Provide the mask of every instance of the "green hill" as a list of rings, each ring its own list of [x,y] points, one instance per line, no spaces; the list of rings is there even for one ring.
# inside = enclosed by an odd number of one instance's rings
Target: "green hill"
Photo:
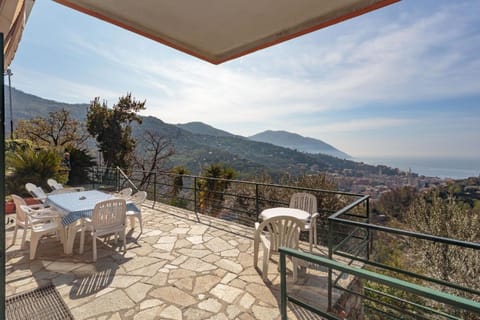
[[[302,136],[298,134],[285,131],[274,131],[268,130],[249,137],[251,140],[270,143],[279,146],[296,150],[303,152],[315,154],[319,153],[328,155],[343,159],[351,158],[349,155],[322,141],[317,139]]]

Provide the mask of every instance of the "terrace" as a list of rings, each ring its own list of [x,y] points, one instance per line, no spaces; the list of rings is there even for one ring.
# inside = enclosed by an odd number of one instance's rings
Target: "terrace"
[[[49,284],[54,285],[76,319],[261,319],[321,319],[313,311],[328,319],[355,319],[362,318],[366,312],[385,318],[461,318],[465,309],[470,315],[480,312],[480,304],[474,301],[480,296],[478,291],[449,282],[431,278],[408,270],[399,270],[375,261],[370,254],[380,232],[406,237],[414,241],[424,241],[458,248],[460,252],[480,252],[479,244],[437,237],[379,226],[369,222],[369,205],[368,196],[313,189],[307,190],[317,195],[323,207],[319,224],[319,243],[325,244],[314,249],[313,254],[308,254],[308,243],[303,241],[299,252],[285,251],[287,255],[298,255],[306,269],[302,269],[297,282],[293,284],[290,271],[277,271],[277,263],[270,265],[267,283],[262,280],[261,271],[253,267],[253,223],[262,209],[274,206],[285,206],[285,195],[300,188],[251,182],[231,181],[222,202],[201,214],[198,181],[201,177],[183,176],[183,187],[175,202],[183,205],[184,209],[165,204],[172,201],[170,191],[175,174],[158,175],[149,190],[149,199],[141,209],[144,220],[144,233],[138,238],[138,227],[127,235],[127,251],[125,255],[106,246],[99,247],[97,263],[92,262],[91,238],[87,238],[85,254],[78,254],[78,236],[73,256],[65,255],[59,242],[52,238],[42,240],[35,260],[28,261],[28,249],[22,250],[18,244],[7,248],[6,267],[6,297]],[[128,179],[118,170],[108,175],[102,170],[92,173],[92,188],[119,188],[127,184],[136,184],[139,178],[135,173]],[[412,295],[407,298],[363,286],[367,281],[380,283],[388,289],[398,288]],[[432,301],[453,306],[449,314],[433,306]],[[11,243],[13,228],[7,224],[6,245]],[[453,288],[461,293],[456,296],[442,293]],[[384,273],[395,274],[397,278],[390,278]],[[466,294],[474,300],[462,298]],[[374,271],[369,273],[362,266]]]

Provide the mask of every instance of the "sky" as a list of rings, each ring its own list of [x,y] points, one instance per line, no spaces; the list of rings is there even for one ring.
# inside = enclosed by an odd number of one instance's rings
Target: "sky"
[[[267,130],[283,130],[322,140],[355,157],[468,157],[480,160],[480,14],[480,0],[457,1],[445,0],[405,0],[347,21],[253,53],[219,65],[214,65],[128,31],[47,0],[35,2],[11,68],[14,74],[11,79],[13,87],[44,98],[69,103],[88,103],[98,96],[111,106],[129,91],[138,100],[146,100],[146,110],[141,114],[151,115],[171,124],[200,121],[235,134],[248,136]]]

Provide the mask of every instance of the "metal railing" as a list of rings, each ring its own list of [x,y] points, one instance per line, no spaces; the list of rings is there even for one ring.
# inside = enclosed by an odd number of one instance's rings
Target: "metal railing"
[[[263,209],[274,207],[288,207],[290,196],[296,192],[308,192],[313,194],[317,197],[320,216],[317,220],[318,224],[318,243],[326,245],[328,232],[327,217],[346,205],[364,196],[353,193],[300,187],[258,182],[213,178],[191,175],[182,175],[169,172],[154,172],[149,184],[140,185],[145,173],[141,171],[132,171],[122,174],[119,169],[96,167],[90,172],[91,187],[98,189],[117,190],[129,186],[147,191],[148,199],[172,205],[190,210],[200,214],[207,215],[253,227]],[[302,235],[305,240],[306,234]]]
[[[282,320],[287,320],[287,305],[289,301],[321,316],[327,319],[338,320],[342,319],[330,308],[325,311],[302,301],[293,296],[288,294],[286,276],[286,255],[290,256],[315,264],[327,267],[330,270],[336,270],[343,274],[343,273],[355,276],[357,278],[366,280],[381,284],[391,288],[395,288],[430,300],[437,301],[450,306],[470,312],[480,314],[480,303],[458,296],[413,283],[360,268],[350,266],[346,264],[289,248],[280,248],[281,300],[281,316]],[[450,319],[461,319],[459,318],[437,310],[423,306],[417,304],[417,308],[427,314],[426,317],[419,312],[415,313],[403,309],[401,319],[417,319],[436,317],[440,317]],[[350,290],[350,294],[364,297],[363,293]],[[383,318],[392,318],[391,314],[382,314]]]
[[[377,261],[371,256],[376,247],[375,236],[380,233],[398,237],[404,237],[412,241],[426,241],[459,248],[480,251],[480,244],[387,227],[371,223],[370,210],[370,196],[351,193],[266,183],[212,178],[190,175],[183,175],[167,172],[155,172],[148,184],[141,185],[144,175],[142,171],[133,171],[123,175],[118,169],[96,168],[91,173],[92,187],[118,190],[128,185],[147,191],[149,199],[161,202],[191,210],[198,214],[208,215],[253,227],[261,211],[269,207],[288,206],[290,197],[294,192],[303,191],[314,194],[318,200],[319,216],[317,220],[318,244],[328,246],[328,263],[322,260],[320,264],[329,266],[328,273],[328,311],[334,309],[333,290],[339,290],[347,294],[360,295],[347,288],[341,287],[339,283],[342,273],[334,275],[333,270],[344,270],[331,267],[335,260],[348,261],[347,266],[360,264],[378,274],[391,275],[395,278],[440,289],[453,291],[465,296],[480,297],[480,291],[447,281],[426,276],[415,270],[408,270]],[[387,290],[378,290],[369,286],[367,281],[361,297],[365,301],[364,306],[373,314],[381,314],[380,318],[402,318],[397,315],[408,312],[412,318],[421,318],[420,313],[434,314],[440,318],[455,319],[456,316],[431,307],[423,301],[408,299],[386,292],[392,283],[388,281],[380,282]],[[312,306],[306,306],[293,298],[292,302],[297,303],[311,311]],[[416,297],[415,291],[407,291]]]

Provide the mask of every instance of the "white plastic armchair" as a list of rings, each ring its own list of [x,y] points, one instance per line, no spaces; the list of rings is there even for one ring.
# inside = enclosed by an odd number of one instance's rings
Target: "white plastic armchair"
[[[320,215],[317,211],[317,199],[314,195],[307,193],[302,192],[293,194],[291,198],[289,207],[303,210],[309,213],[310,216],[303,229],[303,231],[309,231],[309,236],[310,252],[312,252],[312,246],[314,243],[317,247],[317,217]]]
[[[121,236],[123,241],[124,251],[126,253],[126,235],[125,231],[126,213],[126,203],[125,199],[116,199],[102,201],[97,203],[93,211],[91,219],[86,219],[85,225],[81,233],[80,248],[80,253],[83,253],[84,249],[84,243],[85,231],[91,232],[93,240],[92,239],[93,255],[93,261],[97,261],[97,255],[96,238],[106,235],[114,234],[116,237]]]
[[[36,204],[28,206],[24,199],[18,195],[12,194],[11,196],[15,204],[15,227],[12,241],[12,245],[14,245],[16,241],[17,233],[19,227],[24,229],[21,246],[23,248],[25,244],[26,237],[28,226],[25,210],[22,210],[22,206],[27,206],[35,210],[39,214],[49,214],[50,210],[45,208],[43,204]],[[41,220],[37,217],[36,219]]]
[[[65,187],[61,184],[56,181],[55,179],[51,178],[47,180],[47,183],[52,190],[53,191],[49,194],[67,193],[72,192],[84,191],[86,189],[82,187]]]
[[[138,209],[138,211],[135,211],[131,210],[127,211],[126,216],[129,218],[132,229],[134,228],[134,220],[136,217],[139,221],[140,227],[140,234],[144,233],[143,232],[143,227],[141,210],[141,206],[146,199],[147,197],[147,192],[145,191],[138,191],[130,197],[129,201],[133,202]]]
[[[47,195],[41,187],[36,185],[32,183],[26,183],[25,186],[26,190],[35,198],[43,202],[46,200],[47,196]]]
[[[128,199],[129,199],[133,192],[132,188],[125,188],[114,194],[116,197],[127,200]]]
[[[26,205],[21,205],[20,208],[25,214],[26,218],[26,228],[31,228],[30,247],[30,260],[33,260],[35,258],[36,252],[40,238],[45,235],[53,233],[57,234],[59,237],[61,242],[63,242],[63,237],[64,233],[60,221],[60,216],[52,211],[40,213]]]
[[[58,183],[55,179],[51,178],[47,180],[47,183],[49,187],[50,187],[52,191],[62,189],[64,188],[62,184]]]
[[[284,216],[280,215],[268,219],[260,223],[255,223],[254,248],[254,267],[256,267],[258,262],[259,246],[261,242],[263,250],[263,260],[262,277],[264,281],[268,280],[268,264],[272,254],[278,252],[279,247],[287,247],[295,249],[298,249],[300,232],[304,226],[304,222],[296,218],[289,216]],[[292,258],[293,268],[293,281],[296,282],[297,278],[297,272],[298,264],[296,258]]]

